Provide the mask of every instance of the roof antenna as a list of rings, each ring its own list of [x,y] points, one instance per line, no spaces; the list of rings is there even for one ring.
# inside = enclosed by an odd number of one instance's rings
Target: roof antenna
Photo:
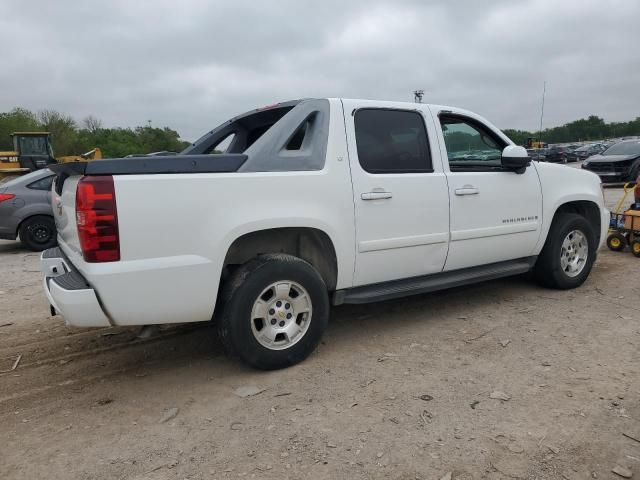
[[[541,142],[542,140],[542,129],[543,125],[544,107],[545,102],[546,86],[546,79],[543,84],[543,88],[541,106],[541,110],[540,121],[539,130],[538,141]]]
[[[415,103],[422,103],[423,96],[424,94],[424,90],[420,89],[421,90],[416,90],[412,93],[414,93],[414,99]]]

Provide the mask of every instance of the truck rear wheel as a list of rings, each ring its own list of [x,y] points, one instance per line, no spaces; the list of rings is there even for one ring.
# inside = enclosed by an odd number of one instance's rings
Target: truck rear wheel
[[[228,352],[255,368],[269,370],[288,367],[302,361],[316,348],[327,325],[330,309],[327,288],[320,274],[308,263],[296,257],[283,254],[270,254],[261,256],[241,266],[228,281],[223,293],[224,303],[218,329],[220,337]]]
[[[578,287],[585,281],[591,270],[595,257],[597,245],[595,235],[590,225],[583,216],[572,213],[559,213],[554,220],[544,246],[534,268],[534,274],[539,283],[546,287],[560,289],[569,289]]]

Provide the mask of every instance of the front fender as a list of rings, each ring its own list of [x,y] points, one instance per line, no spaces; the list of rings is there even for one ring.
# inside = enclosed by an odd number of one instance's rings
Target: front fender
[[[540,179],[542,193],[543,213],[543,220],[541,230],[541,235],[535,249],[535,253],[539,254],[544,245],[554,217],[559,208],[571,202],[584,201],[590,202],[597,206],[600,212],[601,223],[600,242],[602,242],[605,235],[601,232],[605,232],[609,214],[604,204],[601,182],[598,176],[594,173],[557,164],[532,162],[537,171]]]

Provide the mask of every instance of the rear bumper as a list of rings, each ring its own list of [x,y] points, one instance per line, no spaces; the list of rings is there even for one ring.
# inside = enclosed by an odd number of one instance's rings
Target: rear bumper
[[[79,327],[106,327],[112,325],[101,306],[95,291],[72,265],[64,255],[60,248],[56,247],[45,251],[41,255],[41,269],[44,275],[43,287],[50,304],[56,312],[62,315],[68,325]]]

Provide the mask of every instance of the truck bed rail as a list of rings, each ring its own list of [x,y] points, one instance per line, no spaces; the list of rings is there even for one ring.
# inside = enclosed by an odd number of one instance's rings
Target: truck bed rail
[[[71,162],[52,165],[48,167],[57,174],[76,175],[118,175],[141,174],[165,174],[188,173],[226,173],[235,172],[248,159],[247,155],[241,154],[214,154],[210,155],[179,155],[163,157],[136,157],[98,160],[90,162]]]

